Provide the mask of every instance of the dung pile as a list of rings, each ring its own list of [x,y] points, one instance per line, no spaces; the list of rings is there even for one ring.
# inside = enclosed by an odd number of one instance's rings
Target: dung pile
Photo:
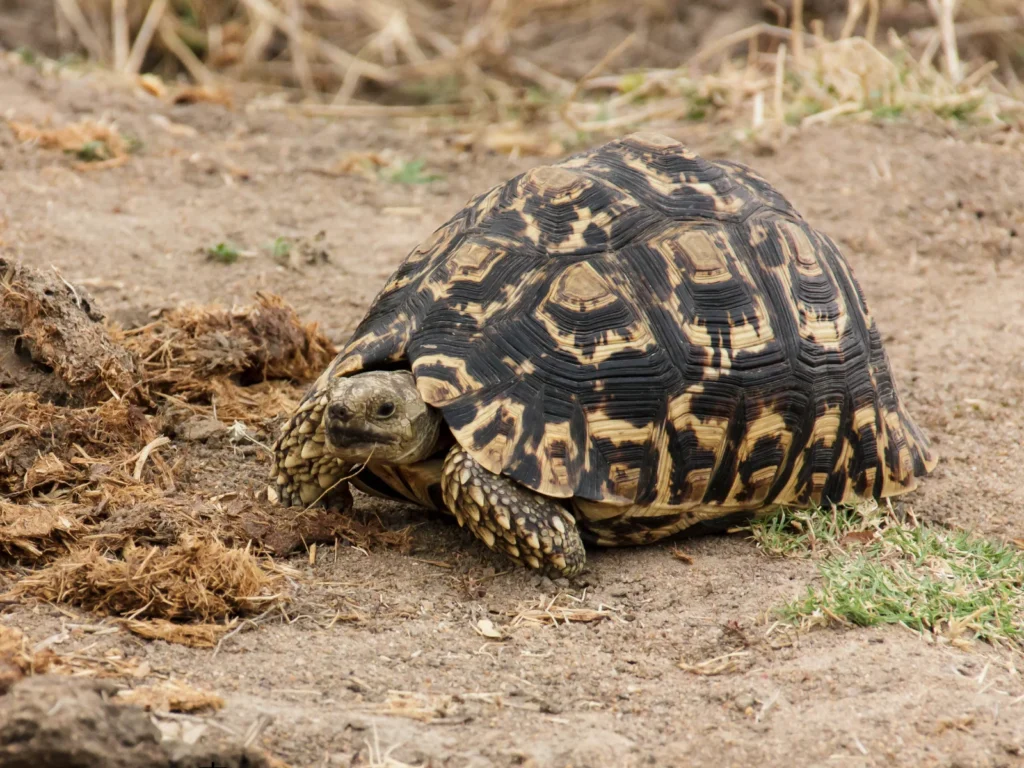
[[[209,499],[202,488],[191,489],[177,470],[189,447],[182,439],[181,421],[200,417],[225,429],[232,420],[242,420],[256,435],[293,407],[305,387],[327,364],[336,351],[315,325],[303,323],[291,307],[274,295],[258,294],[254,305],[232,309],[188,307],[168,311],[141,328],[123,329],[106,323],[92,298],[59,276],[0,259],[0,505],[0,566],[19,565],[37,570],[5,572],[18,579],[5,597],[36,597],[119,618],[136,634],[209,647],[241,617],[263,611],[285,597],[280,568],[259,553],[281,554],[315,541],[344,539],[347,528],[342,517],[318,510],[279,526],[252,487]]]
[[[0,257],[0,392],[23,390],[36,392],[43,401],[80,406],[98,403],[112,397],[119,399],[129,394],[138,380],[136,362],[131,353],[113,340],[94,301],[83,289],[74,287],[58,275],[35,270]]]
[[[170,483],[168,467],[157,453],[146,463],[158,439],[151,419],[138,407],[125,400],[110,399],[95,406],[77,408],[48,401],[36,391],[15,391],[0,398],[0,419],[3,449],[0,453],[0,555],[23,560],[45,560],[66,550],[87,528],[87,524],[103,516],[110,509],[159,492]]]
[[[337,352],[318,330],[315,324],[303,324],[293,309],[277,296],[257,292],[255,305],[227,310],[188,306],[168,311],[150,324],[120,333],[120,341],[140,363],[149,396],[200,406],[216,406],[219,418],[249,419],[255,414],[269,418],[287,411],[302,393],[297,385],[314,380]]]
[[[50,602],[64,602],[101,614],[131,617],[126,628],[148,637],[157,637],[195,646],[209,646],[230,627],[232,619],[257,612],[282,598],[280,576],[266,567],[247,549],[230,548],[214,538],[188,534],[178,543],[167,547],[127,545],[116,554],[94,547],[76,550],[22,579],[13,590],[12,596],[29,595]]]

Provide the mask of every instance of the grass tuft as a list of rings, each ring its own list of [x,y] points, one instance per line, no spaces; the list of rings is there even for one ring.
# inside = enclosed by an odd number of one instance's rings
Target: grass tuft
[[[221,242],[207,249],[207,255],[209,259],[223,264],[232,264],[238,261],[240,257],[240,252],[237,247],[229,243]]]
[[[1024,644],[1024,553],[1014,547],[963,531],[950,531],[900,519],[890,510],[873,505],[804,511],[783,511],[755,522],[750,528],[754,539],[769,555],[791,557],[820,555],[820,583],[810,586],[803,596],[786,603],[776,610],[782,620],[805,626],[847,624],[867,627],[894,623],[959,642],[972,638],[996,644]]]
[[[427,171],[424,159],[415,159],[398,163],[392,168],[388,170],[386,177],[390,182],[408,184],[423,184],[443,179],[442,175]]]
[[[275,261],[283,262],[287,262],[292,250],[292,242],[283,236],[275,239],[270,247],[272,256]]]
[[[114,156],[108,145],[103,140],[93,140],[85,143],[75,152],[76,157],[84,162],[98,162],[110,159]]]

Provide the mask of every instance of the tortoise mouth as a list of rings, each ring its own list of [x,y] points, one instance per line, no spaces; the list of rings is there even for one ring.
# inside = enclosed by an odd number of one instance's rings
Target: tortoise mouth
[[[372,430],[335,424],[331,424],[326,427],[327,436],[331,446],[342,449],[371,448],[375,445],[390,445],[398,442],[396,436]]]

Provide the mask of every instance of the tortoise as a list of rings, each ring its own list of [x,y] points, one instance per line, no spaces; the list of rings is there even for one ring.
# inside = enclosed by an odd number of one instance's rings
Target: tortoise
[[[306,394],[275,442],[268,496],[276,505],[312,505],[346,482],[369,494],[449,512],[487,546],[521,564],[554,575],[575,575],[585,564],[585,544],[612,546],[654,542],[684,529],[715,530],[781,506],[806,508],[890,497],[914,490],[938,458],[901,400],[878,328],[849,265],[831,238],[811,227],[770,183],[742,163],[705,159],[677,141],[656,133],[635,133],[523,173],[477,196],[408,255],[384,286],[343,349]]]

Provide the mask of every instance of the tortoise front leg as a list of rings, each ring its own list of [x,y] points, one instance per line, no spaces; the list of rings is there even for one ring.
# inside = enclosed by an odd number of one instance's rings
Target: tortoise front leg
[[[461,526],[465,526],[492,550],[504,552],[517,563],[560,576],[570,576],[580,572],[585,562],[585,550],[572,515],[552,500],[522,486],[508,478],[486,470],[458,445],[448,453],[443,466],[441,487],[444,501]]]

